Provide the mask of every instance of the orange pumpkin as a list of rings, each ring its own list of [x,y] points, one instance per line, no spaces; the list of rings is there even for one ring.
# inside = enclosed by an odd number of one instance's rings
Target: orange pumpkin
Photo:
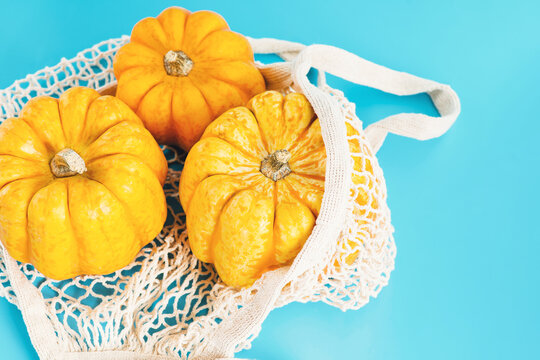
[[[268,91],[254,97],[246,107],[239,107],[226,112],[208,126],[200,141],[196,143],[187,156],[180,180],[180,199],[187,216],[187,228],[190,246],[195,256],[205,262],[213,263],[222,280],[229,285],[237,287],[249,286],[266,271],[292,262],[311,233],[319,212],[324,191],[326,154],[320,126],[312,108],[304,95],[294,93],[284,96],[274,91]],[[371,163],[365,158],[355,156],[354,167],[359,172],[367,171],[372,172]],[[361,205],[377,206],[364,190],[360,189],[356,201]],[[349,140],[351,152],[358,153],[363,152],[357,140]],[[373,187],[364,176],[353,175],[353,182]],[[358,253],[354,252],[342,260],[351,265]],[[357,131],[348,124],[348,135],[357,135]]]
[[[30,100],[17,118],[8,119],[0,125],[0,239],[11,256],[19,261],[32,264],[46,276],[56,279],[65,279],[84,274],[108,274],[129,264],[140,250],[159,233],[165,221],[167,209],[162,185],[167,174],[167,162],[159,146],[130,108],[115,97],[101,96],[94,90],[86,88],[73,88],[62,95],[58,100],[48,97],[40,97]]]
[[[176,144],[187,150],[199,139],[207,125],[226,110],[246,103],[254,95],[265,90],[265,83],[263,77],[255,66],[253,52],[247,39],[241,35],[230,30],[225,20],[218,14],[208,11],[200,11],[191,13],[183,8],[173,7],[164,11],[156,18],[146,18],[137,23],[133,29],[130,42],[119,50],[114,61],[114,72],[118,81],[117,96],[129,105],[140,117],[159,143]]]

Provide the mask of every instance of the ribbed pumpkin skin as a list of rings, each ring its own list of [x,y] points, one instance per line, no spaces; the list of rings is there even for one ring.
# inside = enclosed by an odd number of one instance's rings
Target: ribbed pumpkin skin
[[[207,125],[226,110],[236,106],[243,105],[254,95],[265,90],[265,81],[255,66],[253,52],[247,39],[241,35],[230,30],[225,20],[218,14],[208,11],[200,11],[192,13],[182,8],[173,7],[164,11],[156,18],[145,18],[134,26],[131,36],[131,42],[122,47],[117,54],[114,61],[114,72],[118,81],[117,96],[129,105],[140,117],[159,143],[178,145],[187,150],[199,139]],[[182,51],[193,60],[193,67],[187,76],[174,76],[167,73],[164,64],[164,56],[170,51]]]
[[[48,97],[38,97],[28,102],[17,118],[7,119],[0,127],[0,239],[11,256],[19,261],[32,264],[46,276],[55,279],[65,279],[84,274],[108,274],[129,264],[141,248],[148,243],[160,232],[166,217],[166,203],[162,187],[167,173],[167,162],[157,143],[129,107],[116,98],[109,96],[100,96],[96,91],[86,88],[74,88],[64,93],[58,100]],[[83,175],[56,178],[51,171],[50,162],[56,153],[65,148],[73,149],[85,161],[87,170]]]
[[[266,271],[292,262],[311,233],[320,209],[324,190],[326,155],[319,122],[305,96],[295,93],[284,96],[274,91],[268,91],[254,97],[246,107],[239,107],[226,112],[208,126],[200,141],[193,146],[186,159],[180,182],[180,199],[187,216],[187,229],[191,248],[196,257],[205,262],[213,263],[221,279],[230,286],[239,287],[249,286]],[[288,150],[291,155],[289,163],[292,172],[282,179],[275,181],[262,174],[260,170],[262,159],[280,149]],[[353,166],[361,171],[371,164],[359,161]],[[351,147],[351,151],[360,151],[357,140]],[[366,193],[357,200],[367,204]],[[348,126],[349,135],[357,134],[353,127]],[[356,255],[344,260],[350,263],[355,260]],[[366,181],[359,178],[354,181]]]

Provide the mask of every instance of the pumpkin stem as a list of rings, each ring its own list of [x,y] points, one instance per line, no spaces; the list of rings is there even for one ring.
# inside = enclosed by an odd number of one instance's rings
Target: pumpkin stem
[[[52,172],[55,177],[66,177],[73,176],[78,174],[82,174],[87,171],[84,161],[78,153],[73,150],[69,148],[65,148],[57,153],[53,158],[50,163],[50,167]]]
[[[180,50],[176,51],[170,50],[165,55],[163,60],[164,62],[164,67],[168,75],[175,76],[187,76],[193,68],[193,62],[191,58],[187,54]]]
[[[283,149],[282,150],[278,150],[271,154],[267,156],[261,161],[261,165],[260,170],[262,174],[274,181],[276,181],[284,178],[292,172],[288,162],[291,158],[291,154],[287,150]]]

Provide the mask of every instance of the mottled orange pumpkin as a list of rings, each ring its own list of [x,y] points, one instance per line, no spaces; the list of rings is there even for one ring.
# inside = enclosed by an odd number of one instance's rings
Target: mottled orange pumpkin
[[[199,139],[207,125],[226,110],[236,106],[243,105],[254,95],[265,90],[265,83],[263,77],[255,66],[253,51],[247,39],[243,36],[230,30],[225,20],[218,14],[208,11],[200,11],[191,13],[183,8],[173,7],[164,11],[156,18],[146,18],[137,23],[133,29],[130,42],[119,50],[114,61],[114,72],[118,81],[117,96],[129,105],[140,117],[159,143],[176,144],[187,150]]]
[[[64,93],[59,99],[40,97],[30,100],[22,110],[18,118],[10,118],[0,125],[0,239],[11,256],[19,261],[32,264],[46,276],[56,279],[65,279],[84,274],[108,274],[129,264],[138,252],[160,232],[166,217],[166,202],[162,187],[167,173],[167,162],[159,146],[130,108],[114,96],[101,96],[94,90],[86,88],[74,88]]]
[[[222,280],[229,285],[237,287],[249,286],[266,271],[292,262],[311,233],[319,212],[324,191],[326,160],[326,153],[319,123],[310,104],[303,94],[293,93],[284,96],[274,91],[268,91],[254,97],[246,107],[237,107],[226,112],[208,126],[200,141],[195,144],[187,156],[180,183],[180,199],[187,216],[187,228],[190,246],[195,256],[205,262],[213,263]],[[357,171],[372,171],[370,162],[359,159],[353,163]],[[356,200],[362,205],[367,204],[369,196],[361,189]],[[358,140],[350,141],[351,152],[361,152]],[[358,253],[352,253],[342,260],[350,264],[356,259]],[[361,176],[354,176],[355,183],[366,183],[367,179]],[[357,135],[357,131],[347,124],[348,135]]]

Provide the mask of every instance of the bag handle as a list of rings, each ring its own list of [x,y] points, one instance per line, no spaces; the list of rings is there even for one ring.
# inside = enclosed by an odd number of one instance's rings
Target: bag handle
[[[393,70],[366,60],[345,50],[326,45],[312,45],[307,48],[303,44],[271,39],[250,39],[255,53],[276,53],[285,60],[290,60],[304,50],[308,53],[312,63],[312,67],[318,69],[320,74],[326,72],[354,83],[366,86],[397,95],[413,95],[427,92],[441,116],[435,117],[417,113],[403,113],[390,116],[368,126],[365,131],[374,151],[377,152],[382,145],[388,133],[392,133],[420,140],[426,140],[441,136],[452,126],[460,112],[460,102],[457,95],[450,86],[402,72]],[[285,84],[287,78],[294,80],[294,64],[301,60],[296,57],[291,64],[284,63],[281,67],[281,71],[270,76],[270,88],[277,88]],[[266,75],[269,66],[262,66],[261,71]]]
[[[258,68],[263,75],[266,81],[268,89],[276,89],[280,90],[293,85],[293,81],[291,75],[293,71],[292,66],[292,62],[307,46],[303,44],[299,43],[282,40],[267,38],[256,39],[249,37],[248,38],[253,48],[255,54],[276,54],[287,62],[268,64],[258,64]],[[324,71],[319,71],[317,83],[319,87],[326,85],[326,77]]]

